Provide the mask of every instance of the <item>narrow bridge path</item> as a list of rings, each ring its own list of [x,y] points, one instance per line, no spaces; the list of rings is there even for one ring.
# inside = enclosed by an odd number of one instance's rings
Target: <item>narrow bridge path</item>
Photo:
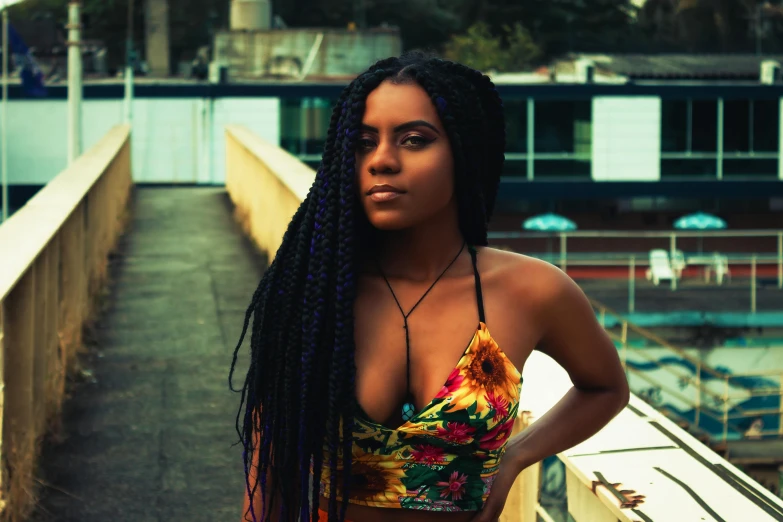
[[[245,238],[232,218],[231,205],[224,190],[213,188],[136,188],[130,223],[111,267],[112,281],[96,326],[91,351],[83,358],[84,369],[65,408],[62,438],[46,445],[42,464],[40,500],[33,522],[150,522],[175,521],[234,522],[240,519],[243,478],[241,456],[234,425],[239,396],[228,391],[227,378],[232,353],[241,329],[244,312],[266,263]],[[238,382],[244,377],[244,366],[238,372]]]

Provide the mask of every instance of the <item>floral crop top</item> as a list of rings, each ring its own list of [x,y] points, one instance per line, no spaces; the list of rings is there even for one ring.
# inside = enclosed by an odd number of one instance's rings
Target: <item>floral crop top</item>
[[[481,509],[489,494],[517,414],[522,381],[521,374],[493,340],[485,324],[480,282],[476,265],[475,251],[471,249],[475,274],[480,323],[470,343],[436,397],[409,420],[395,429],[373,422],[357,403],[359,413],[354,422],[352,453],[350,503],[374,507],[414,509],[432,511],[477,511]],[[321,495],[330,498],[329,467],[324,465],[321,475]],[[343,500],[338,489],[336,498]]]

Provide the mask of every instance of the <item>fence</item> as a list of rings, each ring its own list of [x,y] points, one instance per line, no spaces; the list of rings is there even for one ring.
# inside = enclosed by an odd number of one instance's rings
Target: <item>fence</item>
[[[3,381],[0,396],[2,435],[0,451],[4,464],[1,488],[5,520],[22,520],[34,505],[33,473],[41,438],[59,414],[65,391],[65,380],[82,345],[82,327],[91,316],[94,298],[107,278],[107,258],[122,231],[127,203],[131,189],[130,130],[129,126],[118,126],[53,180],[0,227],[0,358]]]
[[[733,287],[744,286],[747,298],[747,311],[753,314],[760,310],[758,304],[760,281],[773,280],[777,289],[783,289],[783,230],[717,230],[709,231],[646,232],[642,231],[581,231],[556,233],[496,232],[490,233],[490,239],[496,242],[514,240],[519,248],[525,241],[534,248],[554,239],[559,240],[559,251],[531,252],[533,256],[549,261],[575,276],[592,272],[595,276],[627,280],[627,312],[632,313],[636,311],[638,281],[652,279],[650,253],[627,251],[634,247],[649,246],[650,250],[666,247],[668,262],[673,268],[674,276],[665,278],[665,283],[673,290],[677,290],[681,283],[699,283],[703,275],[705,285],[715,276],[716,283],[722,284],[724,279],[732,283]],[[590,241],[589,252],[582,248],[575,252],[568,252],[569,245],[576,239]],[[720,239],[722,250],[705,253],[704,245]],[[762,240],[744,245],[748,248],[766,247],[766,251],[743,251],[742,240],[750,239]],[[684,253],[681,248],[684,244],[693,247]],[[725,240],[732,240],[735,244],[727,246]],[[679,259],[680,267],[676,266],[675,259]]]
[[[699,357],[669,343],[660,337],[631,323],[620,314],[591,298],[592,306],[598,318],[618,348],[632,391],[666,413],[678,422],[685,423],[696,432],[700,432],[712,442],[725,442],[749,436],[754,438],[783,437],[783,370],[730,373],[712,368],[704,363]],[[742,407],[740,403],[751,404],[755,402],[761,404],[772,402],[772,407]],[[766,429],[754,423],[765,419],[776,428]],[[655,368],[659,376],[654,378],[650,369],[638,369],[642,365]],[[666,359],[675,358],[679,364],[675,365],[666,363]],[[657,396],[652,396],[649,389],[656,390]],[[683,408],[689,408],[688,413],[683,414]],[[665,407],[674,404],[680,408]],[[771,423],[769,416],[777,417]]]

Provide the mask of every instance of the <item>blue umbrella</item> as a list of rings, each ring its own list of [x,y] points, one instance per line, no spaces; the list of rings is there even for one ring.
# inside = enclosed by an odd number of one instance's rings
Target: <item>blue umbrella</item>
[[[675,221],[674,228],[684,230],[714,230],[727,228],[726,222],[722,219],[713,215],[701,212],[694,213],[684,216]]]
[[[540,231],[550,231],[559,232],[576,230],[577,228],[576,224],[572,221],[562,216],[551,213],[530,217],[522,223],[523,228],[527,230]]]

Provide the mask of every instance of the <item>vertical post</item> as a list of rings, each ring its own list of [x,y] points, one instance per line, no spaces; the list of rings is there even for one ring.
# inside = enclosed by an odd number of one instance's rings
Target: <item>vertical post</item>
[[[36,317],[34,296],[35,288],[35,277],[34,270],[28,269],[5,300],[5,325],[14,325],[4,330],[4,359],[3,378],[5,401],[4,419],[2,436],[4,455],[10,474],[10,485],[27,488],[31,486],[31,475],[26,475],[33,472],[35,457],[35,439],[36,435],[34,413],[34,361],[33,357],[35,342]]]
[[[68,46],[68,163],[71,164],[81,153],[81,113],[82,91],[82,68],[81,45],[80,0],[69,0]]]
[[[778,288],[783,290],[783,232],[778,232],[777,240],[778,254]]]
[[[527,101],[527,156],[527,180],[530,181],[534,180],[535,128],[535,100],[532,98],[528,98]]]
[[[694,406],[694,424],[698,430],[699,428],[699,423],[701,415],[701,356],[699,356],[699,359],[696,365],[696,398]]]
[[[560,233],[560,261],[561,269],[565,274],[567,270],[567,235],[564,233]]]
[[[2,177],[1,183],[2,187],[2,219],[0,222],[7,220],[9,212],[8,181],[8,156],[7,152],[8,126],[8,79],[9,75],[8,68],[9,59],[8,28],[8,15],[7,8],[2,8],[2,75],[3,79],[2,88],[2,135],[0,148]]]
[[[622,353],[622,363],[626,376],[628,380],[629,374],[627,363],[628,357],[627,359],[628,345],[627,341],[628,333],[628,323],[627,319],[622,321],[621,331]]]
[[[676,248],[676,234],[672,233],[670,236],[670,245],[669,264],[671,265],[673,261]],[[672,290],[676,290],[677,286],[677,276],[672,269],[671,288]]]
[[[722,97],[717,100],[717,128],[716,159],[716,176],[718,180],[722,180],[723,176],[723,167],[722,163],[723,159],[724,125],[724,101]]]
[[[628,309],[629,313],[633,313],[635,310],[635,256],[631,256],[629,266],[629,278],[628,301]]]
[[[126,57],[125,82],[124,115],[124,120],[127,125],[131,122],[132,115],[134,68],[135,61],[134,42],[134,10],[135,0],[128,0],[127,25]]]
[[[779,402],[779,425],[778,432],[779,436],[783,436],[783,374],[779,375],[780,381],[780,394],[778,398]]]
[[[756,309],[757,305],[756,301],[757,299],[756,276],[757,268],[756,270],[757,261],[755,253],[751,259],[751,312],[756,314]]]
[[[722,441],[726,443],[728,432],[728,421],[729,399],[729,376],[725,374],[724,379],[724,391],[722,399],[723,401],[723,426]]]

